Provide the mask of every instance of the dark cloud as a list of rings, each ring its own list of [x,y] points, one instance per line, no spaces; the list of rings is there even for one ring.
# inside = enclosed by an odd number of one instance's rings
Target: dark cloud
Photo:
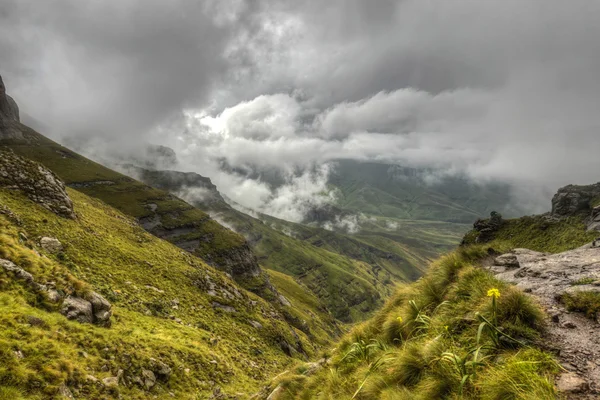
[[[177,148],[186,167],[212,177],[226,194],[242,204],[275,204],[272,188],[241,174],[232,175],[231,170],[252,170],[252,178],[276,168],[289,177],[289,189],[278,190],[289,198],[301,176],[318,192],[325,181],[323,173],[311,177],[297,173],[339,158],[382,161],[465,174],[478,181],[500,180],[512,183],[519,198],[544,207],[548,190],[570,182],[585,183],[598,180],[600,165],[598,135],[600,127],[600,80],[596,77],[600,67],[600,2],[585,0],[428,1],[358,0],[305,1],[279,0],[185,1],[131,0],[109,1],[58,1],[8,0],[0,4],[0,72],[24,110],[52,128],[54,136],[92,134],[97,137],[125,138],[130,145],[149,140]],[[538,197],[525,199],[530,193],[543,193]],[[233,169],[221,170],[224,163]]]

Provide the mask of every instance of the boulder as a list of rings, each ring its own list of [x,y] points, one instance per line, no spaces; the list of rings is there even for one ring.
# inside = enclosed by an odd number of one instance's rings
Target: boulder
[[[148,390],[152,388],[156,383],[156,377],[154,373],[150,370],[144,369],[142,371],[142,377],[144,384],[144,385]]]
[[[111,323],[110,317],[112,316],[112,307],[110,303],[102,296],[95,292],[93,292],[87,296],[87,300],[91,303],[93,315],[93,320],[94,324],[101,326],[110,327]]]
[[[64,315],[71,320],[75,320],[81,323],[93,323],[94,319],[93,314],[92,305],[89,301],[76,297],[68,296],[63,302],[60,312]]]
[[[63,249],[62,243],[57,239],[56,238],[48,237],[42,237],[40,240],[40,245],[43,249],[52,254],[58,253],[62,251]]]

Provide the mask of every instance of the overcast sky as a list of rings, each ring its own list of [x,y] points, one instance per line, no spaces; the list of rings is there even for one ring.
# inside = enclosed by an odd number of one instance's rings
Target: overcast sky
[[[554,190],[565,183],[591,183],[600,180],[600,2],[593,0],[454,0],[327,0],[186,1],[132,0],[3,0],[0,4],[0,74],[23,112],[44,123],[50,137],[109,138],[109,149],[151,142],[169,145],[177,151],[186,168],[210,176],[226,194],[245,205],[257,207],[276,200],[271,190],[262,184],[219,171],[222,161],[234,167],[296,171],[339,158],[385,161],[414,166],[438,167],[450,173],[464,173],[479,181],[500,180]],[[318,191],[326,179],[326,168],[295,177],[286,191],[293,198],[305,188]]]

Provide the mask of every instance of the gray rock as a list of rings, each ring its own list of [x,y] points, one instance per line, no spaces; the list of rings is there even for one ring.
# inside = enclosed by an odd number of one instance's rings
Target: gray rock
[[[63,249],[62,243],[59,240],[55,238],[49,237],[42,237],[40,240],[40,245],[43,249],[52,254],[54,254],[62,251]]]
[[[58,291],[53,289],[48,289],[46,293],[48,300],[54,303],[58,303],[62,298],[62,297]]]
[[[60,397],[67,399],[74,399],[74,397],[71,391],[66,385],[67,384],[63,383],[59,386],[58,391],[59,398]]]
[[[112,308],[111,304],[102,296],[95,292],[90,293],[86,299],[91,303],[94,320],[93,322],[97,325],[101,326],[110,327],[111,324]]]
[[[151,367],[154,373],[161,379],[166,380],[170,377],[172,373],[172,369],[165,363],[159,360],[153,359],[155,358],[150,358]]]
[[[495,265],[504,266],[511,268],[517,268],[520,266],[519,265],[516,254],[512,253],[508,253],[497,257],[494,260]]]
[[[23,192],[28,198],[54,213],[62,217],[74,219],[75,215],[72,201],[66,191],[64,183],[51,171],[42,165],[19,156],[8,150],[0,150],[0,187],[19,190]]]
[[[142,373],[142,377],[144,384],[144,385],[148,390],[152,388],[156,383],[156,378],[155,374],[151,371],[143,368]]]
[[[559,377],[556,383],[557,389],[561,392],[567,394],[580,393],[588,389],[588,384],[585,379],[572,372],[564,373]]]
[[[30,285],[34,284],[34,280],[32,275],[28,272],[17,266],[13,262],[4,259],[0,259],[0,267],[6,271],[11,274],[16,278],[24,281]]]
[[[81,323],[93,323],[94,320],[93,315],[92,305],[89,301],[76,297],[68,296],[64,301],[61,308],[60,312],[68,318],[68,319],[75,320]]]
[[[119,383],[119,378],[117,377],[109,377],[102,379],[102,383],[107,387],[109,388],[113,388],[118,387]]]
[[[280,302],[283,306],[287,306],[287,307],[291,306],[291,304],[288,299],[284,296],[280,294],[279,294],[278,298]]]
[[[222,310],[228,313],[234,313],[238,311],[233,307],[221,304],[217,302],[212,302],[212,306],[213,308]]]
[[[250,320],[249,322],[254,328],[258,329],[262,329],[263,327],[263,325],[259,322],[254,320]]]

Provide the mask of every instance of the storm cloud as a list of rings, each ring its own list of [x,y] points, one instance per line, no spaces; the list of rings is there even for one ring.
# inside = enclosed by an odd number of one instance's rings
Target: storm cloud
[[[211,177],[225,194],[241,204],[259,209],[271,204],[285,215],[296,208],[300,191],[309,197],[325,188],[322,170],[313,168],[341,158],[377,161],[437,169],[449,174],[464,174],[479,182],[499,180],[512,183],[516,197],[531,203],[531,210],[547,209],[547,194],[564,184],[596,182],[599,176],[600,72],[600,3],[595,1],[525,0],[513,1],[375,0],[289,1],[285,0],[227,1],[58,1],[8,0],[0,4],[0,72],[23,111],[41,121],[54,138],[110,139],[111,145],[135,147],[149,141],[175,148],[184,167]],[[288,184],[274,189],[260,179],[261,173],[275,169],[288,178]],[[297,190],[298,181],[309,190]]]

